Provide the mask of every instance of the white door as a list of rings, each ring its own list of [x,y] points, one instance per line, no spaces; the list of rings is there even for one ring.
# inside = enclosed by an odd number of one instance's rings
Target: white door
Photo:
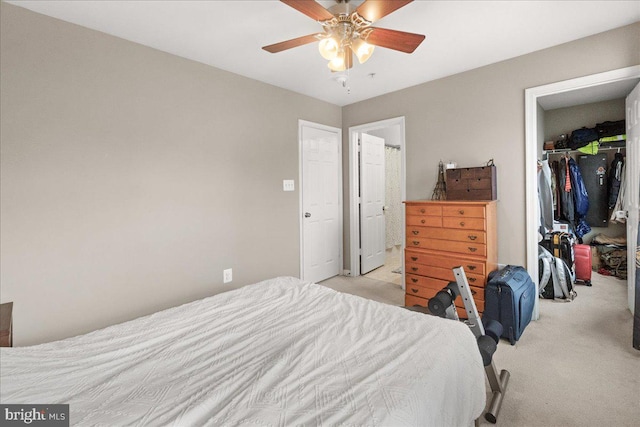
[[[361,274],[365,274],[385,264],[385,219],[384,215],[385,193],[385,139],[367,134],[360,134],[361,147],[360,178],[360,195],[361,199],[360,212],[361,242]]]
[[[627,212],[627,263],[628,297],[629,309],[634,313],[635,301],[635,288],[636,282],[635,278],[636,246],[638,230],[640,203],[640,86],[639,83],[626,98],[626,137],[627,137],[625,166],[626,172],[625,209]]]
[[[301,278],[307,281],[318,282],[339,274],[342,262],[342,199],[341,176],[341,130],[301,121],[300,126],[301,152],[301,189],[302,224],[301,243],[302,250],[301,259]]]

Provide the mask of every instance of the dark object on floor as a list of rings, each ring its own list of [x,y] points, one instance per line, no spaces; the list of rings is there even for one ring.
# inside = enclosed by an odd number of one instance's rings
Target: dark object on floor
[[[575,238],[571,234],[563,232],[554,232],[546,234],[540,244],[554,256],[563,260],[572,271],[574,264],[574,259],[573,246],[575,242]]]
[[[491,272],[485,291],[485,309],[483,317],[486,321],[495,320],[502,324],[504,329],[501,336],[508,339],[513,346],[519,339],[532,318],[533,308],[536,297],[535,285],[528,273],[522,266],[507,265],[504,269]]]
[[[592,263],[591,248],[589,245],[579,244],[574,245],[575,269],[575,273],[576,281],[582,281],[587,286],[591,286]]]
[[[540,298],[560,300],[567,302],[573,301],[577,295],[574,289],[573,284],[575,280],[575,275],[561,258],[555,257],[547,250],[543,246],[539,245],[539,293]]]

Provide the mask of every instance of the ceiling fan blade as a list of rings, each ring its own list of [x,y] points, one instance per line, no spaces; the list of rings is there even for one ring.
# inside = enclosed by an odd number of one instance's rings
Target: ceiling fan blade
[[[311,18],[317,21],[322,21],[332,19],[334,15],[314,0],[281,0],[281,2],[286,4]]]
[[[283,51],[292,48],[318,41],[317,34],[308,35],[281,42],[266,46],[261,48],[271,53],[275,53]]]
[[[366,42],[373,45],[400,51],[407,53],[412,53],[420,44],[425,39],[425,35],[418,34],[380,28],[371,28],[372,31],[366,39]]]
[[[378,0],[365,0],[356,10],[357,13],[369,22],[374,22],[402,7],[412,2],[414,0],[394,0],[390,1]]]

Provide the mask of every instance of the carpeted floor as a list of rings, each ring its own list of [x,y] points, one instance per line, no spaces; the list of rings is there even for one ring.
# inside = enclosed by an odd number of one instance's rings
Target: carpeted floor
[[[640,352],[632,348],[632,316],[627,307],[627,290],[626,281],[593,273],[593,287],[575,285],[579,296],[571,303],[540,300],[540,320],[530,323],[519,341],[512,347],[506,339],[501,341],[494,359],[497,368],[509,370],[511,376],[496,426],[538,426],[542,427],[559,426],[602,426],[611,427],[640,425]],[[331,288],[381,302],[400,306],[404,304],[404,293],[399,285],[363,277],[355,278],[339,276],[320,283]],[[482,418],[479,425],[493,425]]]

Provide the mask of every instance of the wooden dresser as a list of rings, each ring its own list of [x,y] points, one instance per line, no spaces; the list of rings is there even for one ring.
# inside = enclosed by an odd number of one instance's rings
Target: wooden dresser
[[[497,268],[497,242],[496,201],[406,201],[406,238],[405,261],[406,285],[405,306],[427,306],[427,301],[454,279],[452,268],[459,266],[463,267],[472,291],[477,308],[481,314],[484,310],[484,290],[488,274]],[[459,317],[467,318],[460,298],[459,297],[456,301]]]

